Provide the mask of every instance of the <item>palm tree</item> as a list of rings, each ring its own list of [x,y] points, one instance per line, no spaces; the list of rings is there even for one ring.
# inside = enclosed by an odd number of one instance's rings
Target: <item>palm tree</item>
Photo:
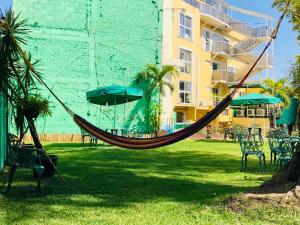
[[[261,91],[262,94],[266,93],[276,97],[280,98],[285,105],[286,106],[288,106],[290,103],[290,97],[289,93],[290,90],[287,84],[288,83],[288,79],[284,78],[279,79],[278,81],[275,81],[269,78],[263,81],[264,86],[262,90]]]
[[[31,62],[31,57],[30,53],[26,53],[22,48],[21,45],[26,45],[26,36],[29,32],[26,28],[26,20],[19,21],[19,15],[15,17],[13,11],[7,12],[5,20],[0,20],[0,92],[6,97],[13,109],[12,111],[15,117],[16,127],[19,128],[20,136],[21,141],[27,129],[24,129],[25,118],[35,145],[38,149],[43,147],[38,136],[34,122],[38,116],[42,114],[47,115],[51,114],[48,100],[44,99],[39,95],[33,94],[36,89],[36,82],[42,81],[42,77],[34,68],[37,62]],[[29,105],[32,108],[28,108]]]
[[[263,88],[261,91],[262,94],[266,93],[272,95],[272,96],[280,98],[283,103],[284,103],[285,107],[289,106],[291,101],[290,98],[290,89],[287,84],[288,80],[289,79],[283,78],[282,78],[277,81],[267,78],[267,79],[263,81]],[[276,115],[273,115],[273,122],[275,129],[276,127]]]
[[[160,68],[159,66],[152,64],[148,64],[150,65],[146,65],[146,69],[138,74],[136,77],[137,84],[141,81],[145,81],[147,83],[147,87],[145,91],[145,95],[148,100],[148,129],[149,131],[150,123],[149,125],[150,112],[151,98],[156,91],[158,94],[158,109],[156,109],[158,116],[158,121],[162,120],[161,119],[161,111],[162,107],[161,102],[163,96],[165,96],[165,88],[170,88],[168,89],[172,92],[174,89],[173,85],[170,80],[166,79],[168,75],[171,75],[171,78],[176,76],[178,75],[178,71],[176,67],[172,65],[165,65]],[[159,129],[160,125],[160,123],[155,127]]]

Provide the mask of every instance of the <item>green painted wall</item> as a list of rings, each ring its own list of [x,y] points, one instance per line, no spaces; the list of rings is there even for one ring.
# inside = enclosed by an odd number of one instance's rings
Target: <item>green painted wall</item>
[[[4,166],[4,164],[6,156],[6,141],[7,137],[6,122],[6,113],[5,102],[4,98],[2,94],[0,94],[0,172],[1,172]]]
[[[13,6],[15,12],[21,12],[21,18],[29,18],[28,22],[32,31],[29,36],[28,49],[35,59],[42,60],[38,67],[42,73],[47,83],[54,91],[72,110],[86,118],[102,128],[112,128],[113,122],[113,108],[93,106],[88,103],[85,98],[85,92],[94,88],[114,84],[132,86],[134,76],[149,63],[160,63],[162,19],[160,18],[161,0],[63,0],[15,0]],[[74,124],[68,115],[52,96],[46,91],[42,89],[43,95],[51,100],[53,108],[53,116],[38,121],[39,132],[52,133],[79,133],[80,131]],[[133,129],[138,126],[141,130],[146,129],[144,119],[145,121],[146,100],[141,100],[136,103],[131,103],[117,107],[117,128],[126,128]],[[124,114],[126,123],[124,124]]]

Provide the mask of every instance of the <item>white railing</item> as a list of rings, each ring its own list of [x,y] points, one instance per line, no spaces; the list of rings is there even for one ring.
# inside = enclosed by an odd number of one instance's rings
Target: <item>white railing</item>
[[[232,48],[229,43],[224,42],[220,41],[221,42],[213,42],[212,45],[212,51],[214,54],[223,53],[228,54],[226,55],[231,55],[231,48]]]
[[[223,70],[215,70],[217,71],[213,71],[212,77],[212,81],[215,82],[226,82],[226,83],[230,82],[234,82],[234,73]]]
[[[258,43],[255,39],[245,39],[247,40],[242,41],[235,45],[235,48],[242,50],[246,52],[256,47]]]
[[[213,106],[215,106],[219,104],[224,98],[225,100],[225,96],[213,96]]]
[[[267,26],[257,27],[252,27],[242,22],[238,21],[234,21],[232,20],[230,25],[234,31],[244,34],[251,37],[256,38],[270,37],[272,32]]]
[[[203,2],[200,2],[196,0],[183,0],[186,2],[192,5],[197,8],[198,8],[201,13],[212,17],[215,18],[224,23],[228,26],[230,26],[231,22],[231,18],[226,14],[213,6],[210,5]]]
[[[201,13],[212,17],[217,19],[225,24],[230,28],[230,27],[235,31],[246,35],[251,37],[256,38],[270,37],[272,32],[267,26],[257,27],[252,27],[240,21],[234,20],[228,15],[217,8],[204,2],[201,2],[197,0],[182,0],[193,6],[197,8]],[[224,5],[226,8],[226,6],[225,2],[221,1],[220,0],[220,4]]]

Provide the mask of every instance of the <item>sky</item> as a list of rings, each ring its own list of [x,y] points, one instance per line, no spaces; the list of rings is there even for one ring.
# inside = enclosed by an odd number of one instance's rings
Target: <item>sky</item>
[[[291,63],[295,61],[295,56],[300,53],[300,46],[297,40],[297,33],[292,30],[292,26],[286,18],[283,22],[278,34],[277,38],[275,41],[275,49],[274,53],[275,67],[275,78],[286,76],[289,70]],[[272,0],[254,0],[256,1],[250,0],[227,0],[227,2],[235,6],[246,9],[254,11],[268,15],[274,18],[275,22],[277,22],[277,20],[280,16],[280,13],[274,8],[272,8]],[[249,18],[244,18],[249,20],[245,22],[250,21]]]
[[[288,23],[288,19],[285,19],[279,32],[278,38],[275,42],[275,57],[275,78],[283,77],[288,73],[291,63],[295,61],[295,55],[300,54],[300,46],[297,40],[297,33],[292,30],[292,25]],[[227,2],[235,6],[262,13],[268,15],[272,17],[276,20],[278,19],[280,15],[276,9],[272,8],[272,0],[254,0],[256,1],[250,0],[227,0]],[[0,0],[0,9],[3,11],[10,6],[12,0]],[[243,21],[252,23],[260,22],[262,21],[253,21],[253,18],[244,17],[240,16]]]

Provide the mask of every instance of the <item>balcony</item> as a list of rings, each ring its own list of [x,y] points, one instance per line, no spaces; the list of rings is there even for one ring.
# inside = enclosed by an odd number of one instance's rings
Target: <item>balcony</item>
[[[213,96],[213,106],[215,107],[216,106],[227,97],[225,96]]]
[[[224,42],[220,41],[221,42],[213,42],[212,45],[212,53],[215,54],[222,55],[226,57],[229,57],[231,54],[231,47],[229,43]]]
[[[221,82],[222,83],[227,83],[234,82],[234,73],[222,70],[215,70],[214,72],[213,70],[212,79],[213,83]]]
[[[199,0],[182,0],[189,4],[193,6],[199,10],[202,18],[209,24],[215,27],[223,28],[225,30],[232,30],[250,37],[253,38],[262,38],[271,37],[272,31],[269,27],[265,26],[258,27],[254,27],[247,25],[247,24],[237,20],[233,20],[232,17],[220,10],[222,7],[226,9],[229,6],[223,1],[219,1],[218,6],[219,4],[219,8]]]
[[[267,26],[257,27],[255,28],[248,25],[239,21],[231,21],[230,27],[231,25],[232,29],[233,30],[237,32],[253,38],[261,38],[270,37],[272,33],[272,32]]]
[[[205,18],[205,22],[206,20],[210,25],[218,27],[222,24],[225,29],[230,29],[231,19],[229,16],[215,7],[206,3],[197,1],[198,0],[183,0],[186,2],[191,5],[195,7],[200,11],[202,18]]]
[[[257,59],[259,56],[259,54],[252,53],[248,53],[243,51],[236,48],[233,49],[233,54],[232,56],[250,65],[254,63]],[[272,68],[274,65],[274,61],[272,56],[268,54],[264,54],[257,64],[256,68],[262,68],[260,69],[267,68]]]

